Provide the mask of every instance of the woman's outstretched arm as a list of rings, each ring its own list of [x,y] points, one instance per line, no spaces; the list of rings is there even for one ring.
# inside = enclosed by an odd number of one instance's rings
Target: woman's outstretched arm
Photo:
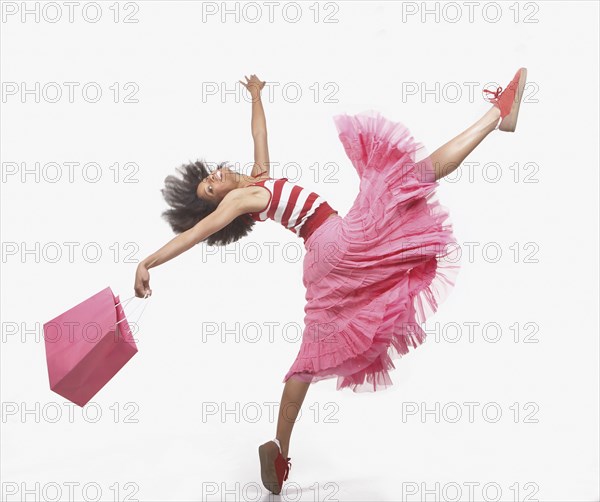
[[[256,202],[245,196],[238,190],[231,190],[224,198],[214,211],[191,228],[179,234],[158,250],[141,261],[137,268],[134,286],[135,296],[140,297],[151,296],[152,292],[149,283],[149,269],[162,264],[174,258],[223,228],[240,215],[256,210]]]

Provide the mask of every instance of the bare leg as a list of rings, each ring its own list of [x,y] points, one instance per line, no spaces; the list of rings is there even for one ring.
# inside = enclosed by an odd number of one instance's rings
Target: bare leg
[[[292,430],[310,384],[295,379],[291,376],[285,384],[280,404],[276,438],[280,441],[283,457],[287,458]]]
[[[476,122],[467,129],[451,140],[433,152],[430,157],[435,171],[435,181],[449,174],[459,167],[464,160],[489,133],[494,130],[500,118],[500,111],[496,106],[492,106],[492,108],[487,112]]]

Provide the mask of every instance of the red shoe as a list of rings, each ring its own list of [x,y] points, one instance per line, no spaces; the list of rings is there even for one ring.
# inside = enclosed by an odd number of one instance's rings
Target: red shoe
[[[501,121],[498,128],[503,131],[514,132],[516,128],[516,124],[520,105],[527,76],[527,68],[520,68],[515,75],[513,79],[508,85],[506,89],[502,90],[502,87],[498,87],[495,92],[485,89],[483,91],[493,95],[494,97],[484,96],[486,100],[498,107],[501,113]]]
[[[288,475],[291,468],[291,458],[284,458],[282,454],[279,440],[275,439],[260,446],[258,450],[261,466],[261,477],[264,487],[275,494],[280,494],[284,481],[288,480]]]

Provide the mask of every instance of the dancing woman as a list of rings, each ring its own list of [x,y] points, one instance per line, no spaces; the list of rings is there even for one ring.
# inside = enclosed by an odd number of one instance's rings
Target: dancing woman
[[[446,209],[434,198],[437,181],[455,170],[483,139],[494,130],[514,132],[526,78],[526,68],[520,68],[506,89],[487,90],[492,107],[475,123],[429,155],[404,124],[390,121],[375,111],[333,116],[339,138],[360,179],[360,190],[349,212],[343,218],[321,196],[283,178],[270,178],[266,123],[261,100],[261,91],[265,84],[254,75],[241,82],[252,95],[252,134],[254,142],[254,164],[250,176],[235,172],[224,163],[211,171],[199,160],[180,169],[183,179],[168,175],[162,193],[171,208],[162,214],[178,236],[140,262],[137,268],[134,288],[137,298],[153,294],[149,284],[149,269],[160,265],[203,242],[213,245],[227,245],[248,234],[256,222],[275,220],[304,240],[306,251],[303,263],[303,283],[306,288],[305,325],[299,353],[285,376],[275,437],[258,448],[263,485],[272,492],[279,494],[292,466],[288,454],[292,429],[310,384],[320,380],[337,377],[337,389],[350,388],[355,392],[380,390],[392,385],[388,371],[394,368],[392,361],[424,342],[425,334],[420,326],[438,307],[453,285],[459,267],[448,258],[456,244]]]

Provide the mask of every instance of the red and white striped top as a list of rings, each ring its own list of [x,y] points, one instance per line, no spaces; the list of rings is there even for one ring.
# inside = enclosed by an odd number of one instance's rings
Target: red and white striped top
[[[249,185],[262,186],[268,190],[270,195],[268,203],[262,211],[248,213],[254,221],[264,221],[271,219],[278,222],[299,236],[307,240],[311,233],[332,213],[336,213],[323,198],[316,193],[289,181],[285,178],[270,178]]]

